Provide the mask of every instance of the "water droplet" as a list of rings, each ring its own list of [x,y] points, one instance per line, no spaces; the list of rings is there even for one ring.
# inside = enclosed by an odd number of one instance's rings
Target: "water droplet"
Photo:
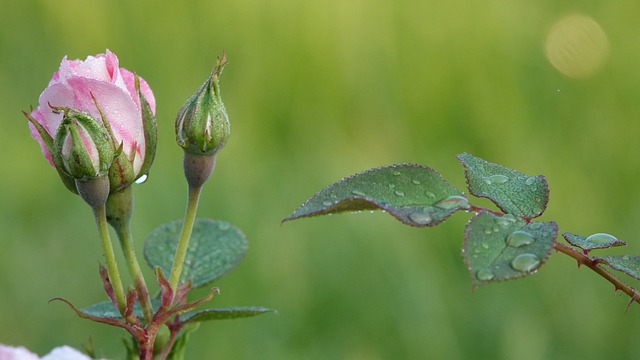
[[[514,215],[510,214],[506,214],[501,217],[496,219],[496,223],[502,227],[507,227],[516,222],[516,219]]]
[[[148,175],[146,174],[144,174],[138,178],[134,181],[136,184],[140,184],[144,183],[148,179]]]
[[[482,269],[477,272],[476,276],[478,279],[479,280],[484,281],[488,281],[494,278],[494,276],[495,276],[491,270],[487,269]]]
[[[393,174],[395,176],[399,176],[401,173],[398,171],[394,171]]]
[[[457,207],[467,209],[470,207],[468,200],[464,197],[460,196],[450,196],[438,202],[438,203],[434,205],[440,208],[447,210],[452,209]]]
[[[226,222],[219,222],[218,225],[219,229],[222,230],[226,230],[230,228],[230,224]]]
[[[323,206],[330,206],[334,203],[331,201],[325,201],[321,204],[323,204]]]
[[[433,192],[427,191],[425,193],[427,197],[434,199],[436,196]]]
[[[507,239],[507,245],[514,247],[520,247],[528,245],[534,242],[535,238],[527,232],[523,231],[515,231],[511,233]]]
[[[398,190],[397,189],[394,193],[398,196],[402,197],[406,195],[405,194],[403,191]]]
[[[525,184],[529,186],[534,184],[536,180],[536,178],[532,176],[533,177],[528,177],[525,182]]]
[[[367,195],[363,192],[358,190],[353,190],[350,192],[354,195],[365,197]]]
[[[486,233],[487,235],[492,234],[493,230],[492,228],[486,228],[484,231],[485,235]]]
[[[625,255],[621,258],[624,260],[630,260],[631,257],[629,255]]]
[[[536,255],[528,253],[524,253],[519,255],[515,257],[511,263],[512,268],[518,271],[525,272],[530,272],[536,269],[540,264],[540,259]]]
[[[413,179],[412,182],[412,183],[418,185],[422,183],[418,180],[417,179]]]
[[[409,214],[409,219],[413,222],[419,225],[426,225],[431,223],[432,222],[432,218],[429,214],[416,212],[414,213]]]
[[[593,234],[586,238],[586,242],[588,243],[595,244],[609,244],[617,242],[618,240],[617,238],[609,234],[603,233],[595,233],[597,234]]]
[[[484,243],[484,241],[481,245],[482,248],[486,250],[490,249],[489,248],[489,244],[488,243]]]
[[[390,184],[387,186],[391,189],[394,189],[396,185],[394,184]]]
[[[337,200],[337,195],[335,194],[331,194],[330,197],[335,200],[336,198]]]
[[[509,180],[508,176],[496,174],[498,175],[492,175],[484,178],[485,183],[490,184],[488,185],[495,184],[501,184],[505,183]]]
[[[528,225],[529,229],[533,230],[537,230],[541,228],[542,226],[543,225],[539,222],[533,222]]]

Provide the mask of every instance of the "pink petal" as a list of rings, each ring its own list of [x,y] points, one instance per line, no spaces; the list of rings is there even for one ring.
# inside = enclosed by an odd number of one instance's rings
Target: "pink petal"
[[[132,97],[136,102],[136,103],[140,108],[139,100],[137,94],[135,90],[135,86],[134,73],[131,72],[123,68],[120,69],[122,78],[128,90]],[[156,104],[154,95],[147,82],[143,78],[139,76],[140,85],[140,89],[142,93],[145,97],[150,107],[153,114],[155,115],[156,108]]]
[[[130,156],[130,150],[135,143],[140,144],[138,150],[142,156],[136,156],[134,163],[134,170],[136,174],[140,170],[144,157],[144,146],[145,142],[140,111],[129,93],[114,85],[101,81],[91,79],[75,77],[68,80],[68,84],[74,90],[74,103],[72,107],[89,113],[97,119],[100,119],[100,115],[91,97],[92,93],[110,125],[117,143],[123,142],[123,148],[126,154]]]

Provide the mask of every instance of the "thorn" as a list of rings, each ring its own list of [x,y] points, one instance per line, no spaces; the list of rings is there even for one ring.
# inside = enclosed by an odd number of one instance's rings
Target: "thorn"
[[[640,299],[640,295],[636,292],[634,290],[634,293],[632,297],[630,299],[625,309],[625,310],[624,314],[626,315],[632,303]]]

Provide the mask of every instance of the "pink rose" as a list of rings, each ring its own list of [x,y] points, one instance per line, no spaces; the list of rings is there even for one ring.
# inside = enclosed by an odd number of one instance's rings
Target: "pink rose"
[[[141,101],[135,88],[134,73],[119,67],[118,57],[107,49],[105,54],[90,56],[85,60],[68,60],[64,57],[58,70],[54,73],[50,82],[39,98],[39,106],[29,114],[54,139],[63,117],[62,111],[53,111],[50,106],[70,108],[87,113],[97,120],[101,119],[100,109],[111,128],[117,146],[122,144],[123,153],[129,159],[133,158],[132,167],[134,179],[141,175],[141,170],[145,171],[149,168],[142,169],[147,153]],[[140,90],[149,105],[150,110],[155,116],[155,98],[146,81],[139,77]],[[52,154],[45,144],[35,126],[30,123],[32,137],[39,142],[43,153],[52,166],[54,166]],[[133,180],[119,181],[118,186],[130,184]],[[155,154],[149,154],[151,159]]]

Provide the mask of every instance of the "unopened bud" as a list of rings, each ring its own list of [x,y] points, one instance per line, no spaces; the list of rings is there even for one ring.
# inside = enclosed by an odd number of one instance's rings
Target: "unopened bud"
[[[62,170],[70,177],[78,181],[86,181],[106,175],[114,159],[114,150],[111,138],[103,124],[92,117],[88,114],[64,107],[64,116],[61,124],[57,131],[54,143],[54,157],[58,157]]]
[[[177,143],[188,153],[195,155],[215,155],[226,143],[230,134],[229,120],[220,93],[219,78],[226,63],[226,53],[218,58],[210,77],[205,82],[185,103],[178,113],[176,120],[176,127]]]

